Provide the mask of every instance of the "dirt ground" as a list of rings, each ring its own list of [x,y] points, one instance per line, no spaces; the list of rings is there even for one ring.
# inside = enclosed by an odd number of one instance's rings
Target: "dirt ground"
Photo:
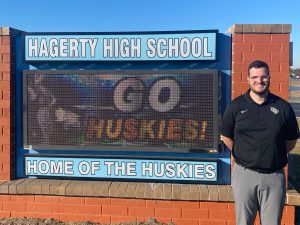
[[[56,225],[107,225],[109,224],[104,224],[89,222],[63,222],[52,219],[47,219],[27,218],[3,218],[5,219],[0,219],[0,224],[7,225]],[[158,222],[154,219],[149,219],[148,221],[144,222],[129,222],[110,224],[113,225],[176,225],[173,223],[167,223],[169,224],[161,223]]]

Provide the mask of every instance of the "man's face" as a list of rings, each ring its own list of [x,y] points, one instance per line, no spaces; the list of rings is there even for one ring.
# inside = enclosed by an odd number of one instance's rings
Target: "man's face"
[[[267,68],[261,67],[263,68],[251,68],[249,72],[250,73],[248,77],[248,83],[251,90],[253,92],[256,94],[261,95],[265,94],[269,89],[270,83],[270,76],[269,76]]]

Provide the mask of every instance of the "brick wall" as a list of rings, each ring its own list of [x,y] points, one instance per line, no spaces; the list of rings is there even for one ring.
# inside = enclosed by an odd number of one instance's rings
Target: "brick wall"
[[[75,197],[53,196],[25,195],[0,195],[0,217],[23,217],[52,218],[63,221],[89,221],[101,223],[115,223],[129,221],[146,221],[150,218],[156,218],[157,221],[167,223],[172,222],[178,225],[235,225],[235,219],[234,204],[225,202],[185,201],[154,200],[136,199],[112,198]],[[287,225],[294,225],[294,212],[295,208],[292,206],[285,206],[282,224]],[[256,225],[260,224],[257,217]]]
[[[9,32],[12,31],[8,28],[0,28],[0,180],[10,180],[14,178],[16,173],[16,159],[15,136],[15,70],[15,64],[14,41],[14,36]]]
[[[267,62],[269,66],[271,77],[271,82],[270,91],[286,100],[288,99],[289,90],[289,59],[290,51],[289,47],[291,27],[290,25],[234,25],[229,30],[232,34],[232,99],[236,98],[248,89],[247,79],[248,73],[248,67],[249,63],[255,60],[261,60]]]

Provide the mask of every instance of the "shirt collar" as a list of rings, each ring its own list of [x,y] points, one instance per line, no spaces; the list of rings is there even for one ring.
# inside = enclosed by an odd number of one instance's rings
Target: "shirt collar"
[[[245,94],[244,93],[245,98],[248,103],[257,104],[251,97],[250,94],[250,90],[249,88]],[[274,96],[269,90],[268,96],[267,94],[266,100],[263,104],[275,102]]]

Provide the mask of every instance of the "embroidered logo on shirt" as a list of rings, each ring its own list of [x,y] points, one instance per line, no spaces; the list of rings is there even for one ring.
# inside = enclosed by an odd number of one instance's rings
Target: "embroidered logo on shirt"
[[[248,111],[249,110],[241,110],[241,112],[242,114]]]
[[[279,113],[279,110],[274,107],[270,107],[271,113],[272,111],[275,115]]]

